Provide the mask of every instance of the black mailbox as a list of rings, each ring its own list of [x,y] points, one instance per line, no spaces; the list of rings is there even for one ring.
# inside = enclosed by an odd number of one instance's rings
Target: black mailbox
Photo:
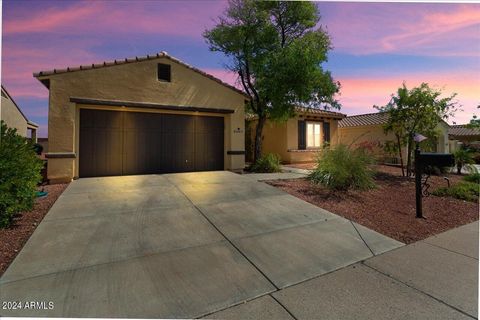
[[[440,153],[425,153],[421,152],[419,155],[419,164],[424,167],[428,166],[445,167],[451,167],[455,165],[454,157],[452,154]]]

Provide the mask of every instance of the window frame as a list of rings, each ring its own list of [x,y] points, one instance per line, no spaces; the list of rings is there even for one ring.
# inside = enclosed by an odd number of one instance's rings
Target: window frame
[[[322,147],[323,143],[322,138],[323,128],[322,121],[313,121],[307,120],[305,126],[305,141],[306,149],[319,149]],[[318,125],[320,130],[319,131],[318,136],[319,134],[319,146],[309,146],[308,129],[309,124],[313,124],[314,125],[313,129],[314,131],[313,135],[314,135],[313,139],[315,140],[315,125]]]

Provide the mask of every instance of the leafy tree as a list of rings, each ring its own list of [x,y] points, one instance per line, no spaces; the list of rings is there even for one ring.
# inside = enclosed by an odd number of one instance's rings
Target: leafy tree
[[[294,115],[295,105],[303,105],[327,108],[340,108],[339,104],[334,98],[340,87],[339,83],[334,81],[330,73],[322,68],[321,64],[327,60],[327,53],[331,48],[330,38],[326,31],[317,26],[320,18],[316,5],[310,2],[230,0],[228,8],[213,29],[204,31],[204,35],[211,50],[224,53],[229,59],[228,68],[237,73],[244,90],[250,98],[248,111],[255,114],[258,118],[255,136],[254,162],[261,158],[262,131],[267,118],[278,120],[285,120]]]
[[[413,138],[415,133],[419,133],[431,139],[435,139],[437,134],[436,127],[442,119],[446,120],[453,115],[457,108],[457,103],[454,99],[456,94],[441,98],[442,92],[429,87],[428,83],[423,83],[418,87],[412,89],[408,89],[405,84],[397,90],[397,95],[392,95],[390,102],[386,105],[382,107],[376,107],[379,111],[388,113],[388,119],[384,127],[385,133],[392,132],[395,136],[401,162],[403,168],[404,161],[401,150],[405,145],[407,148],[407,176],[410,176],[412,171],[412,157],[414,142]]]
[[[475,115],[473,115],[472,119],[470,121],[467,125],[467,128],[476,129],[480,129],[480,119]],[[480,105],[476,107],[479,108],[480,108]]]

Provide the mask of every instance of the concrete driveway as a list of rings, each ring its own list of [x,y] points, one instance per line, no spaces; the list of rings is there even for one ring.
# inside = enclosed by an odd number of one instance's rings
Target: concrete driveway
[[[81,179],[73,182],[57,201],[13,263],[0,280],[0,301],[40,302],[33,309],[1,310],[2,314],[8,316],[186,318],[200,317],[305,281],[397,247],[402,244],[303,201],[271,186],[247,177],[228,172],[203,172],[197,173],[96,178]]]

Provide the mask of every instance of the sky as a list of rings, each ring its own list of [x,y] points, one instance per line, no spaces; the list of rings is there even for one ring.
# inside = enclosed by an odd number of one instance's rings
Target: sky
[[[33,72],[95,63],[111,60],[153,54],[164,51],[229,83],[236,84],[235,76],[225,70],[226,59],[222,54],[210,52],[202,35],[203,31],[215,26],[215,19],[223,13],[228,3],[224,1],[117,0],[96,1],[3,0],[2,29],[1,81],[30,120],[40,124],[39,137],[47,137],[48,109],[48,90],[32,76]],[[403,82],[410,88],[425,82],[449,95],[455,92],[462,109],[448,123],[467,123],[475,113],[480,103],[480,4],[336,2],[317,2],[321,18],[320,23],[328,32],[332,39],[333,48],[329,53],[329,59],[323,66],[342,84],[338,98],[342,106],[340,112],[350,115],[375,112],[373,105],[385,105]]]

